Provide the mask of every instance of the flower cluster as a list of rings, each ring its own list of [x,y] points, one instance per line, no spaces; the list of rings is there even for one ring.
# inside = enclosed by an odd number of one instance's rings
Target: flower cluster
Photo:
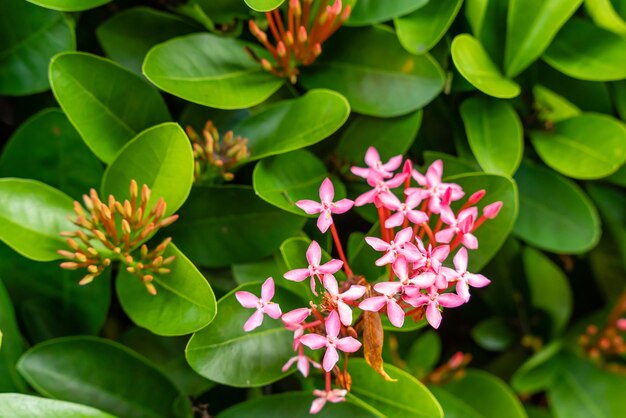
[[[348,19],[351,11],[350,5],[343,7],[341,0],[337,0],[331,5],[327,5],[327,0],[322,0],[316,10],[313,4],[313,0],[289,0],[287,9],[282,16],[278,9],[266,13],[267,22],[275,43],[270,42],[267,34],[257,26],[254,20],[249,21],[250,32],[256,37],[272,56],[274,63],[266,59],[253,56],[261,65],[263,69],[281,77],[285,77],[295,84],[297,80],[299,64],[306,66],[312,64],[322,51],[321,45]]]
[[[295,363],[302,374],[307,377],[311,366],[323,369],[326,376],[326,389],[314,391],[316,398],[311,407],[311,413],[317,413],[325,403],[343,401],[351,382],[347,369],[348,355],[356,352],[365,344],[365,359],[384,377],[389,378],[375,359],[368,358],[368,345],[373,343],[366,338],[359,342],[359,329],[365,335],[372,322],[365,320],[366,315],[386,315],[393,326],[402,327],[407,316],[417,321],[425,317],[432,327],[439,328],[442,318],[442,308],[455,308],[470,300],[469,287],[485,287],[490,282],[484,276],[467,271],[470,251],[477,249],[479,244],[474,232],[484,221],[496,217],[502,206],[502,202],[494,202],[483,207],[481,212],[476,205],[487,195],[484,190],[477,191],[461,204],[465,193],[459,184],[442,182],[443,163],[436,160],[423,175],[413,168],[410,159],[403,163],[400,155],[383,164],[376,149],[371,147],[364,156],[367,167],[352,167],[352,173],[365,179],[372,188],[352,201],[348,199],[335,200],[332,182],[325,178],[319,190],[320,201],[302,200],[295,204],[309,214],[319,214],[317,225],[322,234],[330,229],[339,258],[322,263],[322,250],[317,242],[312,241],[305,255],[309,266],[289,271],[283,275],[286,280],[301,282],[309,279],[311,290],[316,299],[311,301],[309,306],[282,313],[278,304],[271,301],[274,294],[274,281],[269,277],[263,286],[261,299],[243,290],[235,294],[241,305],[257,310],[243,327],[249,332],[261,324],[265,313],[275,319],[280,317],[285,327],[295,333],[293,347],[297,354],[284,366],[285,371]],[[374,262],[378,266],[388,266],[389,280],[371,284],[377,277],[367,279],[353,273],[348,264],[332,216],[345,213],[355,206],[361,206],[372,202],[378,210],[381,232],[381,237],[365,237],[366,242],[382,255]],[[325,349],[321,366],[304,352],[304,347],[314,350]],[[339,389],[331,388],[331,372],[335,376]],[[341,351],[345,357],[343,370],[338,367]],[[338,272],[343,269],[346,279],[338,283]],[[394,188],[404,193],[394,194]]]
[[[591,324],[586,327],[585,332],[579,337],[579,343],[588,357],[597,363],[605,365],[606,367],[622,373],[626,373],[626,368],[615,360],[626,354],[626,318],[624,317],[626,313],[626,293],[624,293],[618,301],[610,314],[604,327],[601,330],[596,324]]]
[[[137,183],[132,179],[130,186],[130,200],[118,201],[110,194],[107,203],[102,202],[95,190],[91,189],[89,195],[83,195],[84,206],[77,201],[73,202],[76,217],[69,219],[81,229],[60,234],[66,237],[70,250],[59,250],[58,253],[69,261],[61,262],[61,267],[69,270],[86,269],[87,273],[79,283],[83,285],[88,284],[98,276],[115,260],[123,262],[128,272],[137,276],[144,284],[149,293],[156,294],[156,289],[152,283],[155,274],[166,274],[171,271],[167,266],[173,262],[175,257],[164,258],[163,255],[171,239],[167,238],[151,251],[142,243],[160,229],[173,223],[179,216],[175,215],[164,218],[166,203],[161,197],[149,212],[148,209],[151,192],[147,185],[143,185],[140,193]],[[130,254],[140,245],[139,254]]]
[[[194,176],[196,181],[204,175],[210,175],[215,172],[227,181],[234,179],[234,174],[230,171],[236,164],[249,157],[248,143],[248,139],[239,136],[235,136],[232,131],[227,131],[225,135],[221,139],[218,131],[211,120],[208,120],[202,132],[202,139],[191,126],[186,126],[186,132],[192,144],[194,159]]]

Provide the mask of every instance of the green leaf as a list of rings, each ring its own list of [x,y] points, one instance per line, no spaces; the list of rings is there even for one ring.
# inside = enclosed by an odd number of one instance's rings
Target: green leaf
[[[251,400],[235,405],[220,413],[216,418],[256,418],[262,416],[277,418],[308,418],[312,415],[309,412],[312,400],[316,399],[309,393],[291,392],[276,395],[264,396],[260,398]],[[336,403],[327,403],[322,410],[314,416],[321,418],[340,418],[349,416],[361,418],[366,418],[383,417],[369,408],[351,401],[349,396],[346,402]]]
[[[423,112],[421,110],[406,115],[394,118],[380,118],[358,115],[351,119],[347,127],[343,132],[335,150],[335,154],[340,160],[353,165],[363,165],[364,158],[368,148],[372,146],[378,149],[382,161],[386,161],[393,156],[404,154],[408,151],[416,136],[421,125]]]
[[[409,372],[419,379],[421,379],[426,376],[429,372],[433,370],[441,355],[441,340],[438,334],[434,330],[429,330],[419,336],[411,346],[406,357],[406,361]]]
[[[623,190],[605,185],[595,183],[587,185],[587,190],[597,206],[607,226],[607,230],[616,244],[612,244],[622,257],[622,261],[626,263],[626,197],[623,192]]]
[[[511,0],[465,0],[465,14],[474,35],[486,51],[488,56],[492,59],[496,66],[500,68],[504,58],[504,51],[505,47],[507,11]]]
[[[444,416],[441,407],[433,395],[424,385],[412,376],[392,365],[385,364],[384,368],[392,378],[398,380],[394,382],[388,382],[378,375],[363,359],[355,358],[349,361],[349,372],[352,378],[351,394],[376,410],[382,415],[395,418],[412,417],[424,417],[432,418]]]
[[[344,29],[338,33],[328,42],[325,51],[311,67],[303,69],[300,81],[308,89],[322,87],[333,89],[344,95],[354,111],[370,116],[391,117],[403,115],[421,108],[433,100],[442,91],[444,84],[444,73],[434,59],[428,54],[417,56],[411,55],[402,48],[393,32],[380,27],[370,27],[357,29]],[[354,45],[367,45],[367,48],[355,48]]]
[[[26,391],[26,385],[17,371],[15,366],[24,349],[20,333],[11,301],[2,281],[0,280],[0,348],[0,392],[22,392]],[[4,409],[0,408],[0,411]]]
[[[518,194],[516,185],[511,179],[499,175],[475,173],[468,174],[446,177],[446,181],[454,182],[461,185],[467,197],[481,189],[486,190],[486,195],[477,205],[480,214],[485,205],[498,201],[504,202],[502,208],[495,219],[487,220],[473,233],[478,238],[479,248],[471,253],[469,264],[470,271],[478,272],[495,256],[513,228],[518,215]]]
[[[626,36],[626,23],[623,17],[619,15],[612,3],[611,0],[585,0],[585,8],[587,12],[596,25],[621,36]]]
[[[448,30],[460,10],[463,0],[451,0],[441,1],[433,0],[428,2],[425,6],[407,15],[394,19],[396,30],[400,42],[406,50],[412,53],[422,54],[429,51],[438,43]]]
[[[172,272],[165,274],[155,274],[153,282],[157,291],[157,295],[152,295],[147,292],[145,286],[136,276],[121,268],[116,279],[116,290],[123,309],[136,324],[147,329],[156,334],[165,336],[184,335],[197,331],[211,322],[216,314],[216,303],[214,294],[209,284],[198,270],[177,247],[170,243],[163,257],[176,256],[175,262],[168,266]]]
[[[14,177],[27,178],[40,181],[58,189],[77,199],[93,187],[97,187],[97,181],[101,178],[103,171],[100,161],[92,154],[62,111],[57,108],[50,108],[41,111],[30,118],[17,129],[3,149],[0,159],[0,177]]]
[[[460,379],[444,385],[439,388],[432,388],[434,393],[442,403],[447,418],[472,418],[476,417],[487,418],[526,418],[527,416],[519,400],[508,386],[498,378],[486,372],[482,371],[469,369],[464,376]],[[455,414],[449,413],[448,404],[455,410]],[[458,413],[463,410],[471,412],[466,415]],[[441,392],[446,394],[440,397]]]
[[[613,84],[613,87],[615,107],[619,116],[620,116],[622,120],[626,121],[626,81],[621,81]]]
[[[28,395],[9,393],[2,393],[0,396],[0,418],[31,418],[35,416],[39,418],[117,418],[109,414],[87,406]]]
[[[218,314],[213,322],[193,335],[186,349],[187,360],[194,370],[203,376],[218,383],[239,387],[254,387],[267,385],[290,374],[293,370],[283,373],[281,368],[294,353],[292,348],[293,332],[286,329],[280,320],[274,320],[266,316],[261,326],[250,332],[245,332],[242,327],[254,311],[241,306],[235,296],[235,292],[243,290],[259,295],[262,281],[242,285],[218,301]],[[304,301],[280,286],[276,286],[273,301],[280,304],[282,311],[286,312],[304,305]]]
[[[350,15],[350,18],[345,23],[346,26],[366,26],[372,24],[388,21],[397,16],[401,16],[412,12],[425,6],[431,1],[429,0],[395,0],[392,2],[388,2],[377,0],[358,0]]]
[[[467,34],[462,34],[455,37],[452,43],[451,51],[453,61],[460,74],[475,87],[486,94],[498,98],[512,98],[518,96],[520,92],[520,86],[513,81],[505,78],[488,55],[486,51],[478,40],[472,36]]]
[[[33,180],[27,180],[11,178],[1,178],[0,183],[0,239],[20,254],[37,261],[50,261],[60,258],[56,251],[65,247],[66,243],[64,238],[60,236],[60,232],[74,230],[75,226],[66,218],[72,212],[73,200],[63,193],[43,183]]]
[[[626,125],[610,116],[602,114],[585,113],[555,123],[553,129],[546,131],[531,131],[530,137],[537,152],[544,162],[553,169],[569,177],[580,179],[595,179],[605,177],[617,171],[626,161]]]
[[[257,160],[269,156],[283,153],[312,145],[329,136],[340,128],[347,119],[350,113],[350,108],[347,99],[333,91],[321,89],[310,91],[299,98],[282,101],[268,106],[244,119],[232,128],[235,134],[248,139],[249,158],[243,161],[247,162]]]
[[[212,267],[226,266],[235,263],[257,260],[273,253],[285,239],[294,235],[304,224],[305,218],[287,213],[265,202],[256,196],[251,188],[243,186],[225,186],[221,187],[201,186],[194,188],[185,204],[179,212],[180,219],[169,227],[167,233],[172,235],[174,240],[184,253],[195,263],[203,266]]]
[[[92,337],[67,337],[44,342],[32,348],[22,356],[18,365],[18,370],[37,391],[46,396],[66,401],[86,404],[114,414],[122,418],[191,417],[191,409],[187,400],[183,400],[182,395],[171,381],[145,359],[122,345],[108,340]]]
[[[460,110],[470,146],[475,157],[485,172],[510,176],[514,174],[521,162],[523,151],[523,129],[521,121],[514,108],[510,104],[503,101],[481,97],[474,97],[463,102]]]
[[[541,56],[548,47],[560,29],[576,11],[583,0],[512,0],[508,8],[506,45],[504,66],[506,76],[510,78],[515,77]]]
[[[515,337],[510,326],[504,318],[500,317],[491,317],[493,318],[484,319],[471,329],[471,334],[473,339],[479,346],[487,350],[494,351],[505,351],[511,344]]]
[[[348,241],[348,259],[351,269],[357,274],[362,275],[371,283],[375,281],[386,273],[385,268],[381,267],[375,265],[375,261],[380,258],[380,254],[365,242],[365,236],[378,236],[380,233],[379,224],[375,223],[366,234],[357,231],[350,234]]]
[[[245,50],[246,46],[257,51],[256,46],[231,38],[224,38],[204,33],[190,35],[172,39],[154,47],[148,52],[143,65],[143,71],[147,78],[162,90],[189,101],[207,106],[225,109],[236,109],[254,106],[264,101],[276,91],[285,81],[263,70],[259,64],[251,58]]]
[[[27,95],[45,91],[49,89],[48,73],[48,63],[53,56],[62,51],[75,49],[75,39],[72,25],[61,13],[44,9],[21,0],[3,0],[0,4],[0,15],[2,19],[0,26],[0,95]]]
[[[559,362],[560,352],[563,346],[562,341],[555,341],[543,348],[531,357],[517,369],[511,379],[511,385],[517,392],[525,394],[532,394],[546,389],[552,386],[559,367]]]
[[[253,175],[253,185],[256,194],[269,203],[284,210],[302,216],[307,215],[294,204],[301,199],[319,200],[319,188],[324,179],[329,176],[325,166],[315,155],[305,150],[298,150],[265,159],[256,165]],[[345,197],[345,188],[341,182],[334,180],[333,184],[335,188],[335,201]]]
[[[444,172],[446,176],[452,176],[462,174],[477,172],[479,171],[479,166],[461,158],[440,152],[426,151],[424,154],[424,172],[435,160],[441,159],[444,165]]]
[[[598,241],[601,233],[599,217],[595,208],[589,199],[576,184],[552,171],[524,161],[514,177],[519,187],[520,203],[520,213],[514,228],[514,235],[543,250],[565,254],[585,252],[594,247]]]
[[[277,252],[271,256],[258,261],[254,261],[246,263],[233,264],[231,267],[235,282],[239,285],[251,282],[255,282],[268,277],[280,278],[288,269],[285,265],[281,254]],[[285,282],[279,279],[276,285],[283,285]]]
[[[581,111],[578,107],[559,94],[539,84],[533,85],[534,106],[537,110],[539,119],[543,121],[557,122],[569,118],[580,115]]]
[[[552,334],[556,335],[565,329],[573,310],[573,295],[567,277],[561,269],[546,256],[542,253],[530,247],[526,247],[523,251],[523,259],[525,272],[530,293],[530,303],[534,308],[541,309],[547,312],[552,320]]]
[[[50,63],[50,82],[55,96],[61,107],[94,154],[106,163],[110,163],[122,147],[132,138],[144,129],[170,119],[166,105],[158,92],[138,76],[109,60],[86,53],[73,52],[56,55]]]
[[[571,77],[582,80],[597,81],[614,81],[626,78],[626,57],[623,53],[626,47],[626,39],[598,27],[591,23],[578,18],[573,18],[562,28],[543,56],[544,61],[557,70]]]
[[[285,0],[245,0],[245,3],[252,9],[259,12],[263,12],[270,11],[279,7]]]
[[[175,37],[189,34],[197,31],[198,27],[175,15],[146,7],[136,7],[115,14],[96,29],[96,34],[99,42],[108,57],[140,75],[143,62],[148,51],[155,45]]]
[[[151,201],[146,210],[150,209],[161,196],[167,204],[166,215],[176,212],[183,204],[189,195],[193,182],[193,173],[194,157],[188,137],[178,124],[172,123],[165,123],[149,128],[142,132],[125,145],[107,169],[103,177],[101,190],[103,196],[114,195],[119,202],[131,197],[129,188],[131,180],[135,180],[141,188],[144,183],[151,188]]]
[[[94,8],[111,2],[111,0],[26,0],[28,1],[42,7],[55,10],[67,12],[75,12],[82,11]]]

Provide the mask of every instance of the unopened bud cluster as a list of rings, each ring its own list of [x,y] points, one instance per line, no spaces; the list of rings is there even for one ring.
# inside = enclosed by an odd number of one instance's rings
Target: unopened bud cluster
[[[278,9],[266,13],[269,29],[274,40],[273,42],[269,39],[268,34],[259,28],[253,19],[248,22],[250,31],[270,53],[273,58],[273,63],[267,59],[254,56],[265,70],[278,76],[287,78],[293,83],[297,82],[298,71],[297,66],[302,65],[306,66],[313,63],[322,51],[322,45],[348,18],[351,12],[351,6],[343,7],[341,0],[336,0],[330,7],[325,0],[321,0],[317,11],[313,6],[314,0],[289,0],[286,12],[281,13]]]
[[[249,157],[250,154],[247,145],[249,140],[240,136],[235,136],[232,131],[228,131],[221,139],[218,131],[211,120],[208,120],[202,132],[202,139],[191,126],[186,127],[187,134],[191,141],[194,155],[194,176],[197,181],[200,178],[206,173],[215,171],[227,181],[233,180],[234,176],[230,171],[233,166]]]
[[[470,353],[456,352],[449,360],[427,375],[422,381],[424,384],[443,384],[460,379],[465,375],[466,369],[467,366],[472,359],[472,355]]]
[[[77,201],[74,202],[74,211],[77,217],[69,219],[81,229],[60,234],[66,237],[70,250],[59,250],[58,253],[69,261],[61,262],[61,267],[69,270],[86,269],[87,273],[79,283],[83,285],[91,282],[98,276],[115,260],[123,262],[128,272],[137,276],[145,285],[149,293],[156,294],[156,290],[152,282],[155,274],[165,274],[170,272],[169,266],[175,257],[164,258],[163,255],[171,239],[167,238],[152,251],[142,243],[158,230],[171,224],[177,219],[179,215],[174,215],[164,218],[166,203],[161,197],[149,212],[147,208],[151,192],[147,185],[143,185],[140,193],[137,183],[132,179],[130,187],[130,200],[118,201],[110,194],[106,203],[102,201],[95,190],[91,189],[89,195],[83,195],[84,206]],[[138,254],[131,254],[140,244],[141,248]]]
[[[594,361],[609,367],[613,366],[618,367],[618,363],[613,363],[612,361],[626,354],[626,318],[623,317],[626,313],[626,292],[615,307],[608,319],[607,323],[603,329],[594,324],[588,325],[584,332],[579,338],[579,343],[589,357]],[[626,369],[622,365],[620,371],[626,373]]]

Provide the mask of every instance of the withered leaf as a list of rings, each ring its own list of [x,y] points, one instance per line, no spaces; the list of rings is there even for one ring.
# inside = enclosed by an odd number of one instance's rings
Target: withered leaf
[[[375,312],[363,311],[363,341],[364,357],[368,365],[372,368],[387,381],[398,381],[389,376],[384,369],[382,355],[382,350],[384,338],[384,333],[381,319],[379,313]]]

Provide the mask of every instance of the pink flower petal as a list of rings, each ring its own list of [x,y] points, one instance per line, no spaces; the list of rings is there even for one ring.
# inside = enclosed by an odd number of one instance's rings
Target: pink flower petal
[[[305,320],[311,313],[311,308],[297,308],[287,313],[283,314],[281,319],[286,323],[295,325],[299,324]]]
[[[311,266],[319,266],[321,259],[321,255],[322,255],[320,246],[317,242],[313,240],[310,244],[306,252],[306,258],[308,262]]]
[[[369,168],[365,168],[353,166],[352,168],[351,166],[351,172],[355,175],[362,178],[367,179],[370,172],[370,170]]]
[[[400,226],[404,221],[405,215],[401,212],[396,212],[388,218],[386,219],[385,223],[385,227],[388,228],[394,228]]]
[[[244,325],[244,331],[248,332],[253,330],[261,325],[262,325],[263,319],[263,312],[260,310],[256,310],[252,315],[246,322]]]
[[[321,200],[321,202],[332,202],[332,201],[334,197],[334,188],[332,183],[330,179],[329,178],[325,178],[320,187],[319,192],[319,196]]]
[[[401,307],[397,304],[395,300],[390,300],[387,304],[387,315],[391,323],[396,327],[401,328],[404,322],[405,314]]]
[[[433,328],[437,329],[440,325],[442,318],[441,312],[440,312],[436,303],[429,303],[426,312],[426,318],[429,323]]]
[[[465,302],[469,301],[470,297],[469,288],[468,284],[463,280],[459,280],[456,284],[456,285],[455,289],[459,297],[461,297]]]
[[[309,277],[309,269],[307,268],[305,269],[295,269],[287,272],[282,276],[286,279],[291,281],[300,282],[304,280]]]
[[[268,314],[271,318],[276,319],[280,318],[282,314],[280,307],[277,303],[270,302],[264,306],[263,311]]]
[[[275,293],[275,287],[274,282],[272,277],[268,277],[262,286],[261,300],[264,302],[269,302],[273,297]]]
[[[356,198],[353,205],[358,207],[366,204],[373,203],[377,194],[376,189],[372,189],[362,194]]]
[[[296,207],[297,206],[308,214],[313,214],[320,213],[322,210],[323,206],[318,202],[317,202],[310,200],[301,200],[297,202],[296,203]]]
[[[451,242],[454,237],[456,233],[456,232],[455,228],[445,228],[445,229],[438,231],[435,235],[435,239],[437,243],[444,243],[446,244]]]
[[[381,203],[387,208],[394,211],[400,209],[400,208],[402,204],[398,198],[395,195],[391,194],[385,194],[380,196]]]
[[[365,237],[365,241],[373,248],[377,251],[386,251],[390,246],[388,243],[381,239],[374,237]]]
[[[407,174],[403,173],[399,173],[401,174],[398,174],[394,177],[386,182],[387,187],[391,189],[393,189],[402,185],[406,179],[407,178]]]
[[[386,305],[387,299],[385,296],[376,296],[364,300],[357,306],[361,309],[367,311],[377,312],[381,309]]]
[[[331,345],[329,345],[326,350],[323,360],[323,368],[326,372],[330,372],[338,361],[339,357],[338,353],[335,347]]]
[[[341,325],[338,313],[336,311],[332,311],[326,319],[325,324],[326,332],[329,337],[336,338],[340,331]]]
[[[392,267],[394,272],[398,277],[400,281],[404,281],[408,280],[408,264],[405,258],[399,258],[394,262]]]
[[[362,345],[358,340],[352,337],[346,337],[336,340],[335,344],[338,349],[344,352],[351,353],[358,351]]]
[[[335,214],[342,214],[348,211],[354,206],[354,202],[352,200],[348,199],[342,199],[334,203],[331,207],[331,212]]]
[[[407,227],[398,232],[395,237],[394,241],[397,245],[401,245],[406,243],[412,240],[413,236],[413,230],[411,227]]]
[[[380,157],[378,152],[375,147],[371,146],[367,149],[364,160],[366,164],[370,167],[376,166],[376,164],[380,162]]]
[[[468,258],[468,254],[466,249],[462,247],[457,253],[454,257],[453,262],[457,272],[462,273],[466,271],[467,271]]]
[[[338,295],[338,284],[336,278],[331,274],[325,274],[323,280],[323,284],[326,289],[330,294],[334,296]]]
[[[299,356],[294,356],[296,357],[291,357],[283,366],[281,369],[282,372],[286,372],[293,364],[295,362],[298,360],[299,360]]]
[[[432,258],[433,258],[441,262],[445,261],[449,254],[450,248],[448,245],[442,245],[437,247],[432,250]]]
[[[345,396],[347,395],[348,391],[343,389],[332,389],[326,396],[331,403],[336,403],[345,401]]]
[[[309,373],[310,369],[309,361],[308,360],[306,356],[298,356],[298,360],[297,367],[298,369],[304,377],[307,377]]]
[[[392,251],[390,251],[375,261],[375,265],[379,266],[383,266],[394,262],[396,258],[396,254]]]
[[[417,275],[410,281],[421,288],[426,288],[432,286],[435,282],[437,275],[431,272],[424,272],[424,273]]]
[[[398,168],[399,168],[402,163],[402,159],[403,159],[402,155],[399,155],[392,157],[388,162],[381,166],[387,171],[394,171]]]
[[[463,298],[453,293],[446,293],[444,294],[440,294],[437,299],[439,305],[449,308],[457,307],[467,302]]]
[[[300,342],[304,345],[310,348],[315,350],[324,347],[328,342],[327,338],[321,335],[313,333],[309,333],[300,337]]]
[[[467,276],[468,282],[472,287],[481,288],[487,286],[491,281],[487,278],[484,276],[480,274],[473,274],[469,273],[465,276]]]
[[[402,283],[396,281],[392,282],[381,282],[374,285],[374,290],[382,294],[390,296],[394,295],[402,291]]]
[[[349,289],[344,292],[340,294],[341,299],[345,301],[352,301],[360,298],[365,294],[366,290],[367,289],[363,286],[359,285],[352,285]]]
[[[320,232],[325,233],[333,222],[331,214],[332,213],[328,210],[322,212],[318,218],[317,222],[317,226],[320,231]]]
[[[352,322],[352,311],[350,307],[345,303],[343,301],[339,300],[338,302],[337,300],[337,309],[339,313],[340,319],[342,324],[346,326],[350,326]]]
[[[424,223],[426,223],[429,219],[428,215],[424,212],[420,211],[412,210],[407,213],[407,215],[408,219],[413,223],[418,225]]]
[[[317,398],[312,402],[311,407],[309,411],[310,414],[316,414],[320,412],[326,403],[327,401],[325,397],[319,397],[321,398]]]
[[[467,233],[463,235],[462,242],[463,245],[468,248],[474,250],[478,248],[478,241],[476,237],[472,234],[471,233]]]
[[[441,182],[441,178],[443,173],[443,164],[442,160],[436,160],[428,168],[425,176],[429,186],[437,185]]]
[[[259,302],[259,298],[253,294],[249,292],[245,291],[239,291],[235,293],[236,298],[241,305],[246,308],[256,308]]]
[[[498,201],[484,207],[483,210],[483,214],[486,218],[490,219],[494,219],[498,214],[501,209],[503,204],[501,201]]]
[[[333,259],[328,262],[320,266],[318,269],[321,273],[328,274],[333,274],[337,272],[341,269],[343,265],[343,261],[337,259]]]

